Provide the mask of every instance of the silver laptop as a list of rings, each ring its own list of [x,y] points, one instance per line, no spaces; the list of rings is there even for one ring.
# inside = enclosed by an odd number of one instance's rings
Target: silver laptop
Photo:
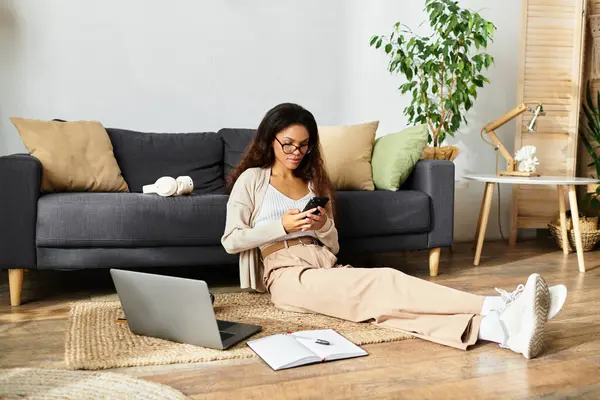
[[[136,334],[222,350],[231,347],[261,330],[261,326],[236,322],[217,320],[206,281],[197,280],[123,270],[111,269],[110,272],[120,300],[130,330]]]

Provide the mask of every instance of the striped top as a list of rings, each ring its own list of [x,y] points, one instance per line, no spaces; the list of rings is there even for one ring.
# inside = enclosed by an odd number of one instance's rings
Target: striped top
[[[266,242],[277,240],[286,235],[281,220],[269,222],[259,227],[255,227],[255,219],[263,204],[264,197],[270,183],[271,167],[255,167],[245,170],[239,177],[231,190],[227,205],[227,212],[224,232],[221,238],[221,243],[227,254],[239,254],[240,289],[250,288],[262,293],[267,291],[263,278],[264,267],[259,252],[259,247]],[[314,232],[318,240],[335,256],[339,251],[338,232],[331,211],[331,204],[326,207],[329,214],[323,226]]]
[[[309,193],[300,199],[296,200],[292,199],[280,192],[269,183],[259,214],[256,217],[254,226],[260,226],[275,220],[280,220],[287,211],[291,209],[299,209],[301,212],[314,194],[309,184]],[[303,231],[289,233],[275,241],[268,242],[259,247],[263,249],[270,244],[276,242],[302,236],[311,236],[317,238],[314,230],[302,232]]]

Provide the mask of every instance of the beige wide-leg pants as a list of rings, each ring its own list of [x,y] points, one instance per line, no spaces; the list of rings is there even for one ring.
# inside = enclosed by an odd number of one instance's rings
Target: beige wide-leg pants
[[[380,326],[405,332],[423,339],[464,350],[477,341],[484,296],[470,294],[408,275],[391,268],[355,268],[351,266],[337,264],[337,257],[326,248],[316,245],[296,245],[271,253],[263,261],[265,267],[264,282],[275,306],[284,310],[309,313],[317,313],[355,322],[372,322]]]

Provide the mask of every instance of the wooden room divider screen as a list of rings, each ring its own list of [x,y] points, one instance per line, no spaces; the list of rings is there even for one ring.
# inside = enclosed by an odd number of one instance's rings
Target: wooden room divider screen
[[[535,145],[540,163],[538,170],[543,176],[577,176],[578,131],[584,60],[587,0],[523,0],[521,28],[522,32],[519,62],[518,98],[516,103],[542,102],[546,116],[537,119],[537,132],[527,133],[525,128],[532,116],[528,112],[516,118],[515,152],[524,145]],[[510,245],[516,244],[517,228],[545,228],[558,214],[557,188],[531,185],[514,185],[511,218]]]

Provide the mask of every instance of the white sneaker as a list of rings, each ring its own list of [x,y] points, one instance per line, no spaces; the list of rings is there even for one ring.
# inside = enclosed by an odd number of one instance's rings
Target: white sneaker
[[[566,301],[567,295],[567,288],[563,283],[558,285],[554,285],[549,288],[550,296],[551,298],[549,311],[548,313],[547,320],[551,320],[555,316],[557,315],[564,305]],[[501,298],[507,305],[514,301],[522,291],[525,285],[521,285],[517,286],[516,290],[512,292],[508,292],[498,288],[494,289],[499,293]]]
[[[567,295],[567,288],[563,283],[558,285],[554,285],[549,288],[551,300],[549,312],[548,316],[548,320],[552,319],[562,308],[566,301]]]
[[[549,312],[551,299],[548,287],[544,279],[538,274],[531,274],[525,285],[519,285],[513,293],[502,292],[505,305],[500,309],[494,311],[498,313],[500,324],[504,332],[504,342],[500,346],[522,354],[528,359],[536,357],[543,350],[544,326]]]

